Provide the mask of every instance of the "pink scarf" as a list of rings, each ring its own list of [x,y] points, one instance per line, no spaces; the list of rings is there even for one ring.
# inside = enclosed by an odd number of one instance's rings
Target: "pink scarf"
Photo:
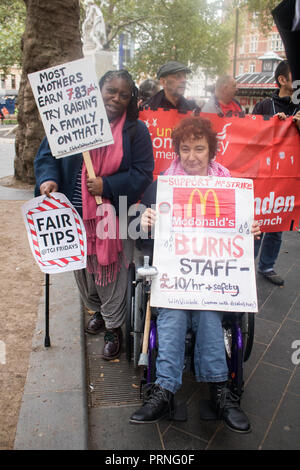
[[[88,177],[85,164],[83,164],[81,186],[82,190],[83,218],[87,236],[87,271],[95,275],[95,282],[100,285],[107,285],[115,280],[117,273],[120,269],[123,257],[123,251],[122,242],[119,236],[119,228],[118,217],[116,217],[114,208],[108,199],[102,198],[103,204],[98,206],[94,197],[88,192],[86,181]],[[116,173],[120,166],[123,155],[123,147],[122,132],[126,116],[126,111],[122,117],[110,123],[114,142],[114,144],[91,150],[90,154],[96,177],[99,176],[107,176]],[[106,238],[97,236],[97,230],[101,225],[107,229]]]
[[[211,160],[208,167],[208,176],[212,176],[229,177],[231,176],[229,170],[220,164],[213,160]],[[168,169],[164,172],[164,175],[188,175],[182,166],[179,155],[172,163]]]

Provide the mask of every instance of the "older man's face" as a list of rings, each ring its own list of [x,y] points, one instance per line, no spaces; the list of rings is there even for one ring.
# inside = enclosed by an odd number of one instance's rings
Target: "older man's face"
[[[224,87],[224,93],[226,97],[228,100],[232,100],[234,97],[236,93],[237,87],[236,81],[233,79],[232,79],[228,81],[228,82]]]
[[[178,71],[180,72],[173,73],[161,78],[160,82],[165,92],[166,93],[172,96],[177,97],[183,96],[185,91],[187,79],[186,78],[186,72],[182,71]]]

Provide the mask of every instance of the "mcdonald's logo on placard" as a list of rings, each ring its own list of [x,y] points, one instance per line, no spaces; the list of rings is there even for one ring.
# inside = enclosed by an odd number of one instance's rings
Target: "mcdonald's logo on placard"
[[[235,229],[235,193],[234,189],[190,188],[173,188],[173,212],[172,227],[200,227],[230,229]]]
[[[218,198],[216,194],[215,190],[211,189],[206,190],[204,196],[202,195],[202,191],[199,189],[194,189],[191,193],[188,203],[188,217],[192,216],[193,201],[195,194],[199,195],[200,201],[200,207],[201,215],[205,215],[206,213],[207,199],[210,193],[212,194],[214,200],[215,210],[215,215],[217,218],[220,217],[220,207]]]

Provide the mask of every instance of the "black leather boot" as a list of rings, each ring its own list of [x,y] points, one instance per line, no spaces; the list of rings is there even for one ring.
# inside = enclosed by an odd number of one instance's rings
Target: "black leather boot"
[[[120,326],[119,328],[107,330],[105,331],[104,340],[104,345],[103,352],[101,357],[106,360],[113,360],[117,358],[121,355],[122,337],[122,331]]]
[[[130,423],[154,423],[158,421],[162,418],[167,416],[172,417],[174,410],[174,394],[157,384],[153,384],[146,393],[147,395],[145,400],[141,408],[136,411],[130,418]]]
[[[85,331],[90,334],[97,334],[105,328],[105,324],[101,314],[98,310],[97,312],[94,313],[88,322],[85,328]]]
[[[235,432],[242,433],[247,433],[251,432],[251,426],[248,418],[245,414],[240,407],[239,402],[239,397],[232,393],[228,386],[228,382],[223,382],[219,383],[210,383],[210,397],[211,401],[210,403],[214,411],[217,413],[218,419],[223,419],[226,426],[231,430]]]

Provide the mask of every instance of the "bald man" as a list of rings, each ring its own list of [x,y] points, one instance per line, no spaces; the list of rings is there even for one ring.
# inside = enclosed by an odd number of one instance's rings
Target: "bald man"
[[[201,111],[205,113],[215,113],[222,116],[226,116],[228,112],[232,112],[234,114],[243,112],[241,105],[234,97],[236,92],[236,82],[234,78],[229,75],[224,75],[219,77],[216,83],[215,88],[215,92],[208,102],[203,106]]]

